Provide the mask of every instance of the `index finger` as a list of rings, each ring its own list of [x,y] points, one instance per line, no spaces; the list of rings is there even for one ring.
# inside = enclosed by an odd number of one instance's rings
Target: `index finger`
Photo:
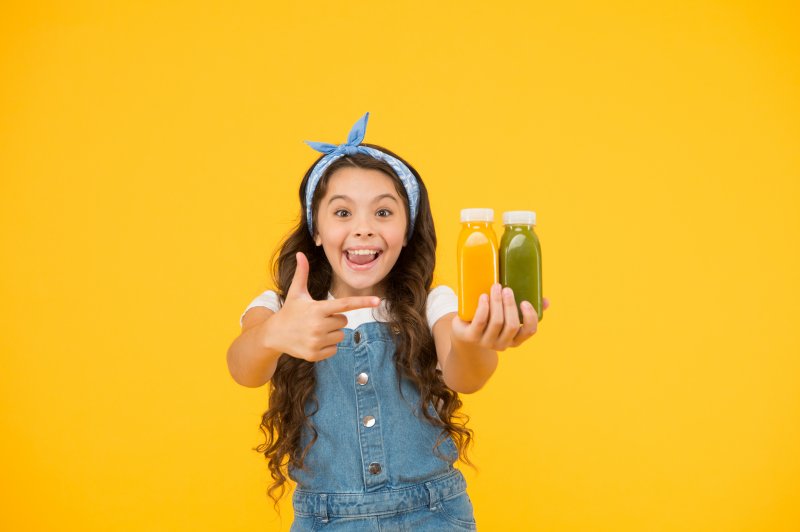
[[[336,314],[362,308],[375,307],[380,304],[380,298],[373,296],[354,296],[337,299],[321,301],[321,303],[326,315]]]

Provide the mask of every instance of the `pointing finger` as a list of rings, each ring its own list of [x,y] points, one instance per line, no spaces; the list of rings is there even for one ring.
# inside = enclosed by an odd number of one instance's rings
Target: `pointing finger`
[[[373,296],[358,296],[354,297],[347,297],[339,299],[327,300],[323,302],[323,308],[327,316],[328,315],[340,313],[361,308],[376,307],[380,304],[380,298]]]

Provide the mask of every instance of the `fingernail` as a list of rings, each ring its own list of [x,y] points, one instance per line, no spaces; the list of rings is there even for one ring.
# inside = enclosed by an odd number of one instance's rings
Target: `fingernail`
[[[503,294],[509,301],[512,297],[513,299],[513,290],[509,287],[507,287],[503,289]]]

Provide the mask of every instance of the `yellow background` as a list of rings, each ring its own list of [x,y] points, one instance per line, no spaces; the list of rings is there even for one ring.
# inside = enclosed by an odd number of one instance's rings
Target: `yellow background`
[[[703,1],[663,3],[585,2],[302,2],[4,2],[0,16],[0,209],[2,313],[0,344],[1,463],[0,529],[7,530],[155,531],[288,530],[292,513],[287,503],[278,519],[266,497],[267,467],[255,448],[267,389],[247,389],[232,382],[224,358],[245,305],[270,284],[267,272],[271,252],[298,215],[297,185],[316,154],[301,141],[343,142],[355,119],[371,111],[366,140],[392,148],[417,167],[430,190],[439,239],[437,281],[454,284],[459,209],[466,207],[537,210],[544,260],[544,293],[552,302],[536,336],[523,347],[502,354],[500,368],[484,390],[463,399],[478,439],[473,454],[479,471],[464,468],[480,529],[562,531],[787,531],[800,529],[800,310],[800,97],[800,16],[796,3]]]

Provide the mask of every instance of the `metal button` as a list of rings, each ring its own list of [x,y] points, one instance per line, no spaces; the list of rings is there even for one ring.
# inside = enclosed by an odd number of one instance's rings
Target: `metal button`
[[[362,386],[368,383],[369,377],[367,373],[361,372],[357,377],[357,383]]]
[[[374,462],[369,464],[369,472],[374,475],[381,473],[381,465],[378,463]]]
[[[374,417],[372,416],[365,416],[363,419],[363,425],[366,427],[371,427],[375,425],[376,421]]]
[[[392,328],[392,332],[396,335],[399,335],[401,331],[399,326],[397,325],[392,325],[391,330]]]
[[[357,345],[360,342],[361,338],[360,332],[359,331],[355,331],[353,337],[354,341]]]

